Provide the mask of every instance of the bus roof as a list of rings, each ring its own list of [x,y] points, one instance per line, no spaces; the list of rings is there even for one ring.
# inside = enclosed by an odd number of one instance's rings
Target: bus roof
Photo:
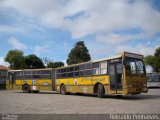
[[[23,70],[8,70],[8,72],[18,72]]]
[[[57,69],[70,67],[75,66],[76,66],[88,63],[92,63],[99,62],[107,60],[116,59],[117,58],[121,58],[122,56],[126,56],[126,58],[128,54],[128,57],[136,58],[141,59],[143,59],[143,55],[138,54],[124,51],[119,54],[114,56],[101,59],[97,60],[94,60],[90,61],[77,64],[69,65],[62,67],[57,68]]]
[[[115,56],[109,57],[97,60],[92,61],[94,64],[94,62],[98,62],[108,60],[114,59],[122,57],[122,55],[117,55]]]
[[[42,70],[51,70],[53,68],[43,68],[39,69],[27,69],[15,70],[8,70],[8,72],[15,72],[24,71],[33,70],[31,71]]]

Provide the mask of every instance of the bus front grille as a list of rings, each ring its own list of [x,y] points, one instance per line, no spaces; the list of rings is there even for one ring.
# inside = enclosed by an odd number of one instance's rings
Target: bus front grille
[[[133,85],[134,88],[142,88],[143,86],[143,82],[141,81],[133,81],[132,85]]]

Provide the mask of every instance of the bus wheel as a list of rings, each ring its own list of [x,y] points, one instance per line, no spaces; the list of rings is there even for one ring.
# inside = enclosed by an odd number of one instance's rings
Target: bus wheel
[[[66,86],[64,84],[60,86],[62,87],[60,88],[61,90],[61,94],[66,95],[67,94],[66,90]]]
[[[98,87],[98,96],[99,98],[103,98],[104,96],[104,88],[102,84],[99,84]]]
[[[29,93],[31,92],[30,87],[29,85],[24,85],[22,89],[24,91],[22,92]]]

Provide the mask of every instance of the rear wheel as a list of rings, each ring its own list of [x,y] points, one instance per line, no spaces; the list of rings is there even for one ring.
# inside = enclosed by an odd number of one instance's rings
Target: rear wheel
[[[102,84],[99,84],[98,87],[98,96],[99,98],[103,98],[104,96],[104,88]]]
[[[29,93],[31,92],[30,87],[29,85],[24,85],[22,89],[24,91],[22,92]]]
[[[66,95],[67,94],[66,90],[66,86],[64,84],[62,85],[61,86],[61,94]]]

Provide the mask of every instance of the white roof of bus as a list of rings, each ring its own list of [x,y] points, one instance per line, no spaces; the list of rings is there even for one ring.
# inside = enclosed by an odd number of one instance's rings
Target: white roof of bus
[[[51,70],[53,68],[43,68],[39,69],[29,69],[17,70],[9,70],[7,71],[11,72],[14,71],[12,72],[24,71],[33,70],[31,71],[42,70]]]
[[[97,60],[91,61],[94,62],[98,62],[108,60],[114,59],[122,57],[122,55],[118,55],[110,57],[109,57]]]
[[[10,72],[14,71],[13,72],[23,71],[21,70],[7,70]]]

